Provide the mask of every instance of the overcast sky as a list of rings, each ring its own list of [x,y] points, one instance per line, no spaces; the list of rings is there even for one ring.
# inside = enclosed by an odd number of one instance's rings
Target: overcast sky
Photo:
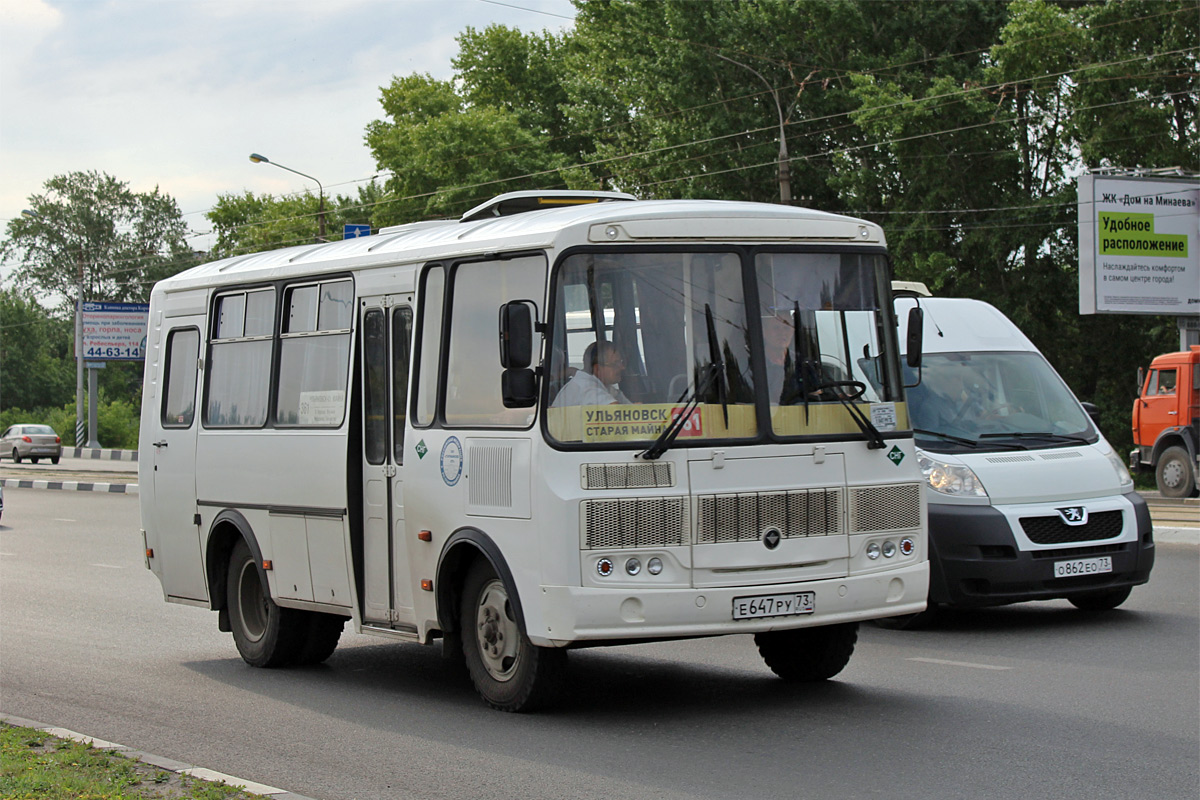
[[[210,229],[204,214],[222,193],[249,191],[279,195],[316,186],[284,170],[248,161],[252,151],[319,179],[328,194],[351,193],[376,170],[363,138],[367,123],[382,116],[379,91],[395,76],[421,72],[442,79],[451,77],[456,36],[469,25],[480,30],[493,23],[528,31],[569,29],[575,10],[566,0],[0,0],[0,226],[19,213],[50,177],[74,171],[100,170],[126,182],[137,192],[159,189],[175,198],[190,228],[199,234]]]

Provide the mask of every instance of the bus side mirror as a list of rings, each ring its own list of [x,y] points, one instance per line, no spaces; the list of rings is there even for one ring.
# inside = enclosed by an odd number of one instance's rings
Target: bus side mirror
[[[506,369],[523,369],[530,366],[533,352],[534,308],[531,301],[519,300],[505,303],[500,307],[499,328],[501,366]]]
[[[906,359],[908,366],[915,369],[920,367],[922,360],[923,336],[923,310],[917,306],[909,311],[907,326]]]
[[[501,384],[503,404],[507,408],[526,408],[534,406],[537,401],[537,383],[535,371],[530,368],[511,368],[503,371],[501,375]]]
[[[506,408],[525,408],[534,406],[537,401],[537,379],[535,370],[530,367],[533,357],[533,336],[535,328],[536,307],[531,300],[517,300],[504,303],[499,310],[499,340],[501,365],[504,369],[501,376],[501,390],[503,403]]]

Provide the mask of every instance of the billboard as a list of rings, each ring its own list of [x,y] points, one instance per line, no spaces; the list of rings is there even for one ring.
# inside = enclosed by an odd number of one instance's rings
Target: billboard
[[[1200,181],[1189,179],[1114,176],[1091,174],[1079,177],[1078,190],[1079,238],[1079,309],[1081,314],[1112,313],[1182,316],[1200,312]]]
[[[93,302],[83,302],[82,307],[82,352],[85,359],[97,361],[122,360],[144,360],[149,308],[149,304]]]

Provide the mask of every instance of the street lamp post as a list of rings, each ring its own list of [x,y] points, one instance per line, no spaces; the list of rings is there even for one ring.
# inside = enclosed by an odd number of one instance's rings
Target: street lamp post
[[[86,425],[83,407],[84,403],[84,363],[82,349],[83,332],[82,327],[82,309],[84,286],[84,273],[83,244],[81,243],[76,257],[77,271],[77,290],[75,308],[75,342],[76,372],[76,408],[75,447],[83,447],[85,443]],[[44,219],[35,210],[22,210],[22,215],[45,223]]]
[[[256,153],[251,153],[249,159],[254,163],[266,163],[309,179],[317,183],[319,191],[318,228],[318,241],[323,242],[327,241],[326,236],[325,213],[323,191],[323,187],[319,180],[312,176],[298,171],[278,163],[270,161],[267,157]]]
[[[779,129],[778,178],[780,190],[780,204],[791,205],[792,201],[792,196],[790,184],[790,162],[787,148],[784,117],[777,90],[762,74],[747,65],[718,53],[714,53],[717,57],[743,68],[757,76],[768,88],[772,95],[777,109]]]

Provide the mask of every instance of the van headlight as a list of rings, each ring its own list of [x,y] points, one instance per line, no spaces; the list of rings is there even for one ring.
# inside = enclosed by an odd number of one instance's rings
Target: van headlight
[[[949,463],[932,457],[927,453],[919,449],[916,452],[918,466],[931,489],[941,494],[958,497],[988,498],[987,492],[973,470],[962,464]]]
[[[1111,450],[1105,455],[1117,474],[1119,485],[1121,489],[1130,489],[1133,485],[1133,479],[1128,469],[1116,453]]]

